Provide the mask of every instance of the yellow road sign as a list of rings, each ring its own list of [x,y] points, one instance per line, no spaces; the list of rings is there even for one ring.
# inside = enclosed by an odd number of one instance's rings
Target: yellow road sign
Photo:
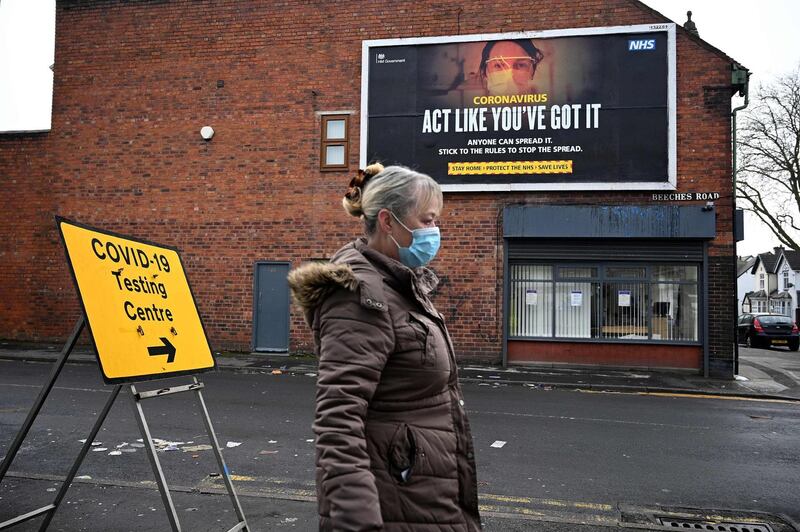
[[[160,378],[214,369],[215,363],[180,257],[176,249],[96,229],[58,217],[58,223],[105,382],[114,383]]]

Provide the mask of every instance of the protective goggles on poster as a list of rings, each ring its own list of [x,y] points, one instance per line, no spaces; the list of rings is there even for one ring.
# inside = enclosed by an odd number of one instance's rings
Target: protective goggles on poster
[[[496,72],[506,70],[512,70],[516,72],[522,72],[533,73],[536,67],[536,63],[533,58],[526,56],[500,56],[487,59],[487,72]]]

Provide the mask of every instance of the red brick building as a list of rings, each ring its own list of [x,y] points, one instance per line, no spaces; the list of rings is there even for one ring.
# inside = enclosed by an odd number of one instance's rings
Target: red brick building
[[[258,321],[286,328],[289,350],[309,350],[311,340],[299,312],[292,308],[290,319],[272,314],[289,303],[275,281],[290,265],[326,258],[361,231],[360,223],[344,214],[339,201],[360,162],[362,40],[672,23],[635,0],[555,1],[543,9],[521,8],[519,2],[435,2],[201,1],[139,2],[57,1],[52,130],[46,133],[0,135],[0,258],[0,337],[19,340],[63,340],[80,311],[53,215],[179,248],[214,350],[280,349],[282,343],[260,345]],[[446,192],[442,224],[443,248],[433,266],[443,281],[435,302],[448,319],[459,357],[466,360],[689,368],[728,378],[734,374],[733,344],[735,251],[731,173],[731,108],[733,59],[677,26],[675,33],[677,170],[674,193],[718,192],[712,209],[706,202],[642,189],[499,192]],[[598,307],[586,333],[559,334],[566,324],[553,300],[563,296],[587,304],[592,293],[602,302],[615,298],[612,311]],[[324,124],[330,115],[348,117],[344,165],[323,172]],[[566,207],[594,228],[567,234],[542,229],[548,217],[564,215]],[[551,321],[524,325],[526,307],[546,303],[553,306]],[[654,216],[672,218],[672,229],[648,231]],[[639,296],[643,302],[642,323],[635,323],[628,309]],[[630,229],[619,229],[620,217],[640,216]],[[214,139],[203,140],[201,127],[214,127]],[[626,282],[613,281],[619,266]],[[514,282],[541,283],[536,290]],[[259,262],[266,276],[259,285]],[[266,310],[260,304],[279,302]]]

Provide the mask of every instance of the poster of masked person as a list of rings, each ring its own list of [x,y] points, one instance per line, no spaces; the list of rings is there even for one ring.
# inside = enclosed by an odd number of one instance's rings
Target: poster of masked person
[[[500,35],[493,39],[461,37],[406,40],[395,46],[385,41],[366,42],[364,69],[367,105],[361,110],[366,132],[364,160],[404,161],[432,176],[447,190],[508,190],[620,188],[643,189],[670,188],[675,178],[670,162],[674,160],[674,111],[674,55],[669,54],[675,26],[664,25],[660,30],[645,30],[641,27],[559,30],[554,36],[522,37],[518,34]]]
[[[544,57],[542,52],[528,39],[503,41],[490,41],[484,44],[482,52],[479,70],[481,79],[489,95],[506,95],[537,94],[536,85],[533,80],[538,66]]]

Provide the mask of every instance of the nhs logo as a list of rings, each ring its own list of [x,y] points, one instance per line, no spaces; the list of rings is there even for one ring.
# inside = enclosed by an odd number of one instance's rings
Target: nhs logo
[[[655,39],[633,39],[628,41],[628,51],[640,51],[655,50],[656,47],[656,43]]]

